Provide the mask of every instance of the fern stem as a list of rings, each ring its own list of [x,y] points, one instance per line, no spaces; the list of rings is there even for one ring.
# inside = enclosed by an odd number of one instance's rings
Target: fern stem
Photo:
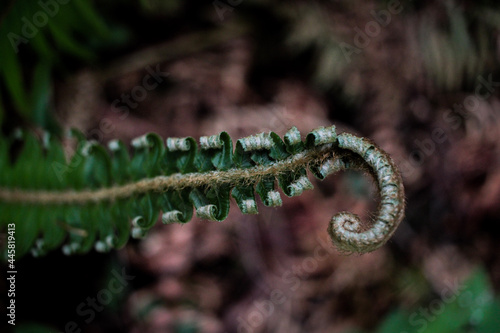
[[[380,202],[375,220],[370,227],[364,227],[358,216],[348,212],[342,212],[333,216],[327,229],[334,244],[342,251],[363,253],[375,250],[387,242],[403,219],[404,213],[404,189],[401,177],[390,156],[369,140],[348,134],[336,135],[334,126],[326,129],[321,128],[308,134],[304,145],[296,128],[289,131],[284,137],[285,143],[290,151],[282,160],[278,151],[274,150],[272,160],[250,166],[242,159],[243,153],[270,151],[275,144],[276,134],[268,135],[262,134],[238,140],[237,147],[234,158],[238,163],[232,165],[231,169],[201,172],[177,173],[146,178],[127,184],[93,189],[52,191],[9,188],[0,188],[0,202],[17,204],[48,205],[80,205],[93,204],[106,201],[112,202],[139,194],[147,195],[154,192],[179,192],[189,188],[190,198],[196,206],[198,216],[209,219],[220,220],[225,219],[214,215],[217,207],[205,200],[199,189],[215,189],[222,188],[231,189],[243,213],[252,214],[258,212],[253,197],[254,186],[258,183],[257,192],[263,182],[294,174],[294,181],[286,185],[280,184],[284,193],[289,196],[300,195],[304,190],[313,188],[304,171],[308,168],[317,178],[323,179],[330,174],[347,169],[355,169],[367,171],[375,180],[380,192]],[[172,152],[179,151],[185,152],[192,163],[193,155],[189,155],[194,139],[189,140],[181,139],[167,139],[167,149]],[[220,149],[223,144],[221,137],[213,136],[200,139],[202,149]],[[278,192],[264,187],[266,195],[265,204],[275,206],[281,204]],[[164,212],[163,219],[165,223],[182,222],[179,218],[180,211],[173,209]],[[137,216],[132,220],[136,233],[142,235],[149,226],[141,227],[142,216]],[[131,143],[138,147],[149,147],[148,137],[141,137]],[[86,145],[82,152],[89,154],[90,146]],[[262,155],[252,155],[252,159],[267,158]],[[300,145],[300,149],[294,150],[295,145]],[[115,145],[111,145],[111,149],[116,149]],[[229,205],[229,198],[224,200]]]
[[[311,149],[282,161],[278,161],[269,166],[256,166],[246,169],[235,168],[225,171],[213,171],[202,173],[192,173],[184,174],[178,173],[167,176],[158,176],[119,186],[98,189],[77,191],[73,190],[63,191],[37,191],[0,188],[0,200],[5,202],[39,204],[43,205],[52,204],[80,204],[93,203],[130,197],[135,194],[145,193],[154,191],[179,190],[191,187],[209,186],[214,187],[225,184],[233,186],[244,184],[256,183],[261,178],[265,176],[275,176],[301,168],[305,168],[312,164],[316,165],[328,158],[332,158],[332,153],[321,149]]]

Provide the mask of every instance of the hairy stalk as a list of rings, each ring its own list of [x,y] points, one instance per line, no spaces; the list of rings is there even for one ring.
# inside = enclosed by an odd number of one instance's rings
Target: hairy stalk
[[[206,186],[215,187],[222,185],[228,185],[232,186],[250,184],[256,182],[266,176],[278,176],[288,171],[315,165],[331,156],[331,153],[316,149],[312,149],[283,161],[279,161],[269,166],[256,166],[246,169],[232,169],[225,171],[211,171],[203,173],[192,173],[184,174],[178,173],[168,176],[158,176],[124,185],[98,189],[77,191],[73,190],[65,191],[38,191],[0,188],[0,200],[13,203],[52,204],[84,204],[89,202],[110,201],[152,191],[158,192],[170,190],[175,190],[179,191],[186,188]]]
[[[13,221],[24,235],[20,252],[31,250],[34,255],[40,255],[65,243],[63,253],[85,253],[93,246],[100,252],[123,246],[129,237],[130,223],[132,237],[141,238],[154,225],[161,209],[163,223],[185,223],[191,219],[194,207],[197,216],[204,219],[223,221],[229,212],[229,197],[233,196],[243,214],[257,214],[257,207],[254,190],[258,193],[265,205],[274,207],[282,204],[279,192],[274,189],[276,181],[286,196],[295,196],[313,187],[307,176],[308,168],[317,179],[323,179],[330,174],[347,169],[364,170],[374,178],[380,191],[380,203],[376,217],[370,227],[364,228],[358,216],[346,211],[333,216],[328,228],[332,241],[341,251],[362,253],[372,251],[383,245],[392,235],[404,216],[404,190],[401,176],[388,155],[369,140],[348,134],[337,135],[333,126],[328,128],[320,128],[308,134],[304,143],[297,129],[293,127],[282,139],[274,133],[263,133],[238,140],[234,152],[231,140],[227,133],[201,138],[199,149],[193,138],[168,138],[165,144],[156,134],[149,134],[131,141],[135,151],[131,159],[122,142],[112,141],[109,145],[110,153],[96,143],[87,141],[78,133],[80,145],[69,164],[65,161],[59,144],[45,139],[45,150],[41,151],[35,139],[26,136],[25,146],[14,166],[4,162],[10,145],[0,141],[0,209],[7,213],[0,216],[0,229]]]

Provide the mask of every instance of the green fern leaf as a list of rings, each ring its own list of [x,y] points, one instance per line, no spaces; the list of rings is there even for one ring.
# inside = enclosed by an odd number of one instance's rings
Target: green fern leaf
[[[282,139],[275,133],[264,133],[237,140],[234,152],[231,139],[227,133],[201,138],[199,147],[193,138],[168,138],[165,145],[157,134],[147,134],[132,141],[133,153],[130,157],[125,146],[121,141],[110,141],[108,150],[94,141],[88,141],[77,131],[70,132],[77,142],[76,152],[67,163],[60,143],[46,135],[42,144],[30,133],[21,134],[24,145],[14,162],[10,163],[9,150],[14,140],[0,139],[0,209],[0,231],[12,223],[16,224],[17,255],[22,256],[30,250],[35,257],[62,246],[64,254],[85,253],[92,249],[103,252],[124,246],[129,237],[143,238],[161,216],[162,223],[187,223],[193,215],[193,208],[197,217],[208,220],[221,221],[228,217],[232,196],[243,214],[258,214],[255,191],[266,206],[279,206],[283,203],[275,185],[276,181],[284,194],[291,197],[313,188],[307,174],[307,168],[319,179],[324,179],[329,174],[346,169],[363,169],[375,178],[381,193],[378,216],[369,230],[362,230],[360,218],[353,214],[345,212],[335,215],[328,228],[333,241],[341,251],[360,252],[372,251],[383,245],[394,232],[404,215],[404,191],[400,175],[389,156],[370,141],[347,134],[336,135],[335,127],[318,129],[308,134],[304,143],[297,129],[293,127]]]

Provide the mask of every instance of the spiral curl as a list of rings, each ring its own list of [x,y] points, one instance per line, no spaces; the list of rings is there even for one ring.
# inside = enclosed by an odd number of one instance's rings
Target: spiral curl
[[[283,203],[275,185],[276,181],[284,194],[291,197],[313,188],[307,176],[307,167],[319,180],[341,170],[354,169],[367,171],[376,181],[381,197],[376,218],[371,227],[365,231],[358,215],[343,211],[332,217],[327,230],[335,246],[341,251],[363,253],[373,251],[387,242],[403,219],[404,213],[404,189],[401,177],[391,158],[370,140],[345,133],[338,136],[334,126],[317,129],[308,134],[304,143],[296,127],[288,131],[282,139],[276,133],[263,133],[238,140],[234,152],[231,139],[227,133],[200,138],[200,148],[193,138],[168,138],[165,143],[157,134],[148,134],[133,140],[134,154],[130,157],[125,146],[121,141],[110,141],[109,153],[97,143],[85,141],[82,135],[75,133],[81,140],[80,150],[66,166],[60,144],[52,140],[44,153],[32,136],[25,137],[25,146],[15,164],[4,163],[8,158],[0,158],[0,168],[5,176],[0,181],[0,207],[10,213],[0,217],[0,229],[11,220],[26,228],[24,242],[19,245],[20,253],[32,249],[32,253],[42,254],[63,244],[62,249],[65,254],[84,253],[94,246],[97,251],[106,251],[123,246],[130,235],[134,238],[142,238],[157,221],[160,209],[163,223],[186,223],[191,219],[194,207],[197,217],[218,221],[225,220],[229,211],[229,200],[232,195],[243,214],[258,214],[255,192],[260,196],[265,206],[279,207]],[[40,213],[40,231],[28,228],[29,224],[37,226],[38,222],[28,215],[24,205],[28,205]],[[10,143],[0,140],[0,156],[6,156]],[[27,167],[34,153],[38,164]],[[12,179],[25,181],[17,187],[10,183]],[[65,171],[59,175],[59,164]],[[58,221],[63,221],[64,229],[60,226]],[[31,188],[31,184],[38,184],[37,188]]]
[[[404,216],[404,186],[399,172],[389,155],[388,155],[369,140],[356,137],[350,134],[340,134],[337,139],[339,148],[346,149],[360,156],[373,172],[370,172],[375,178],[381,197],[376,218],[371,228],[363,231],[361,220],[358,215],[348,212],[342,212],[333,216],[328,227],[328,232],[334,244],[342,251],[362,253],[370,252],[384,245],[398,227]],[[326,162],[334,166],[330,168],[330,172],[339,171],[347,168],[348,164],[340,160],[335,162]]]

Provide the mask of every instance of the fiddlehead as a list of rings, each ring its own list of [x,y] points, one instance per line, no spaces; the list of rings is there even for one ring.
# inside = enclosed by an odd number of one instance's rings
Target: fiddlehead
[[[30,250],[36,256],[61,246],[65,254],[84,253],[93,247],[98,251],[106,251],[123,246],[131,235],[136,238],[143,237],[158,219],[160,210],[163,223],[187,223],[193,215],[193,206],[198,217],[209,220],[222,221],[228,216],[230,196],[234,198],[243,214],[257,214],[255,190],[266,206],[274,207],[283,204],[275,185],[276,180],[284,195],[295,196],[313,187],[307,176],[307,168],[319,179],[340,170],[353,168],[366,170],[376,178],[381,194],[381,201],[377,218],[370,230],[363,231],[358,217],[350,213],[340,213],[333,217],[328,230],[334,243],[343,251],[366,252],[376,249],[387,241],[402,220],[404,207],[404,194],[401,179],[389,156],[368,140],[347,134],[336,135],[335,127],[318,129],[308,134],[304,143],[296,127],[286,133],[283,140],[273,131],[237,140],[234,152],[231,139],[227,133],[200,138],[200,148],[193,138],[167,138],[165,147],[162,139],[155,134],[148,134],[132,141],[133,153],[131,157],[122,141],[110,141],[108,151],[97,143],[86,141],[80,133],[72,132],[79,142],[76,152],[69,162],[65,161],[60,143],[52,139],[46,139],[42,148],[31,134],[24,134],[24,146],[15,163],[10,163],[8,153],[12,141],[0,140],[0,229],[13,221],[22,235],[18,249],[20,255]]]
[[[370,174],[375,178],[381,196],[376,218],[372,227],[367,230],[362,231],[362,224],[358,216],[349,212],[341,212],[332,217],[328,230],[330,236],[339,249],[351,252],[370,252],[383,245],[392,235],[404,216],[404,188],[399,172],[388,155],[369,140],[348,134],[341,134],[338,138],[338,147],[351,151],[363,158],[364,162],[368,165]],[[325,166],[328,173],[344,169],[363,169],[364,166],[341,159],[333,161],[329,160]]]

